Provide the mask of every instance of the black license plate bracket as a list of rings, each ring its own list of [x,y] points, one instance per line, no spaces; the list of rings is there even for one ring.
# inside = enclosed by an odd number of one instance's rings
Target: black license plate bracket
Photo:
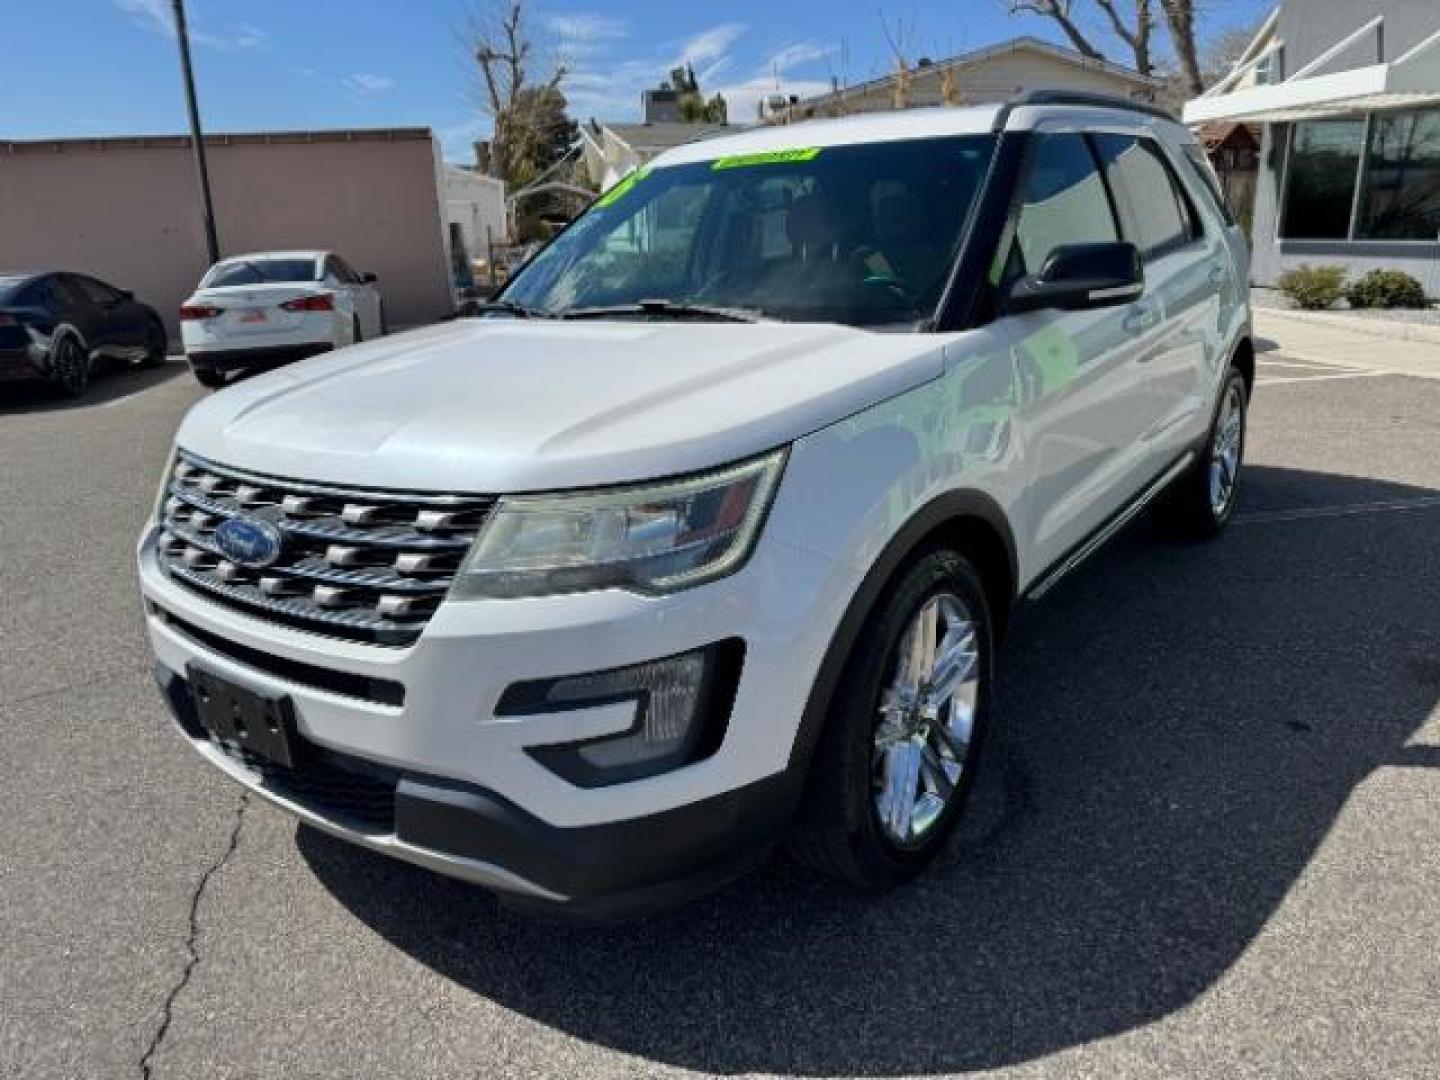
[[[221,741],[240,748],[263,760],[287,767],[294,767],[300,745],[296,727],[293,705],[289,696],[271,694],[238,684],[194,663],[187,665],[187,675],[199,722],[204,729]]]

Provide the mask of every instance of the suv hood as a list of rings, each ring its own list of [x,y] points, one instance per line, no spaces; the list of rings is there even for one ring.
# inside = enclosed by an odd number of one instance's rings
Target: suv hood
[[[931,335],[874,333],[833,325],[768,323],[580,322],[487,319],[460,320],[352,347],[239,383],[192,408],[177,437],[182,447],[220,463],[287,477],[377,488],[502,493],[600,485],[686,473],[764,452],[938,376],[943,368],[942,345]]]

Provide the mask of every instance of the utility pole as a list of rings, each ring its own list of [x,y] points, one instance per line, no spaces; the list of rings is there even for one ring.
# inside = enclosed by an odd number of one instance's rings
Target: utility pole
[[[191,60],[187,25],[183,0],[172,0],[172,8],[186,94],[193,151],[198,183],[202,199],[205,231],[210,265],[219,261],[219,251],[206,155],[201,128]]]

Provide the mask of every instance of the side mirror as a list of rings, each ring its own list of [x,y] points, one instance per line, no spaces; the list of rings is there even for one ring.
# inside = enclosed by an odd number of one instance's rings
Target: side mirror
[[[377,275],[373,272],[366,271],[361,274],[361,278],[362,282],[368,284],[376,282],[378,279]]]
[[[1054,250],[1038,274],[1027,275],[1014,283],[1006,300],[1005,309],[1012,314],[1046,309],[1085,310],[1127,304],[1139,298],[1144,290],[1143,266],[1136,246],[1127,242],[1103,242],[1060,246]]]

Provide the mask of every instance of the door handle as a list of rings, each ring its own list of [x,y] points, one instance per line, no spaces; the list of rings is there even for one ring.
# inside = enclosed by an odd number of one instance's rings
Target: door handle
[[[1139,334],[1154,327],[1159,321],[1159,312],[1154,306],[1145,306],[1133,309],[1122,321],[1122,329],[1129,334]]]

